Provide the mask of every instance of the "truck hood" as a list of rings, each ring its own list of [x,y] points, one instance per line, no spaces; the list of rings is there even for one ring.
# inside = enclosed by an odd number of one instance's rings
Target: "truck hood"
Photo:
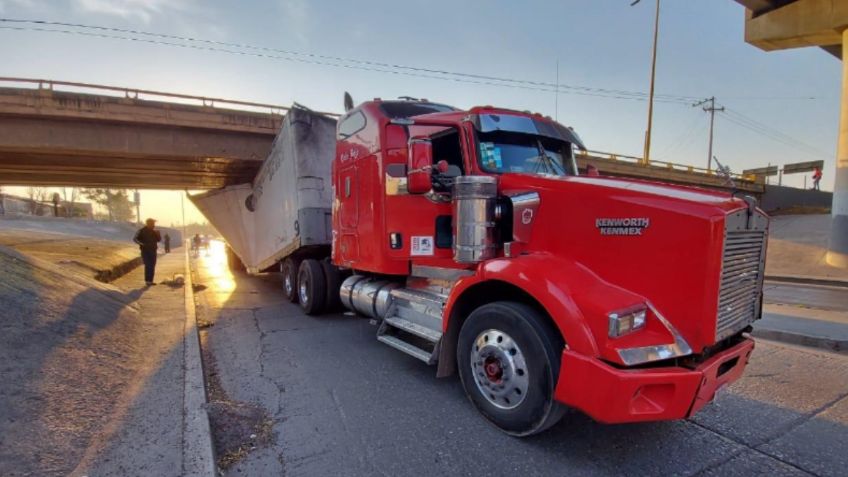
[[[517,193],[535,192],[539,194],[539,203],[525,249],[529,253],[551,253],[584,265],[604,281],[644,298],[678,330],[696,352],[714,343],[726,216],[748,206],[743,200],[731,198],[728,193],[642,181],[597,177],[545,177],[506,173],[500,179],[501,193],[508,196]],[[606,323],[595,323],[594,329],[603,330]]]

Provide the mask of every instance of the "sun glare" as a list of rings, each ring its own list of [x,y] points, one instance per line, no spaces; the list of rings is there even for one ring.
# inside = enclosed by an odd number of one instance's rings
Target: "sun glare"
[[[236,284],[234,277],[229,267],[225,242],[218,240],[211,240],[208,249],[199,251],[197,255],[198,263],[205,270],[200,275],[213,283],[206,283],[217,292],[215,299],[221,303],[225,303],[235,290]]]

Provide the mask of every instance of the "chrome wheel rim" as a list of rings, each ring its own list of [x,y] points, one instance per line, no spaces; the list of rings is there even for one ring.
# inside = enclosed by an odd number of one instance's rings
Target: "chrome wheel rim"
[[[300,301],[303,305],[307,305],[309,300],[308,301],[307,284],[302,281],[299,287],[299,297]]]
[[[489,329],[480,333],[474,341],[470,355],[470,363],[473,377],[476,385],[482,396],[491,404],[500,409],[510,410],[518,407],[526,397],[529,386],[529,375],[523,353],[514,340],[509,335],[499,330]]]
[[[293,292],[292,280],[291,279],[290,274],[286,273],[284,280],[284,288],[287,295],[291,296]]]

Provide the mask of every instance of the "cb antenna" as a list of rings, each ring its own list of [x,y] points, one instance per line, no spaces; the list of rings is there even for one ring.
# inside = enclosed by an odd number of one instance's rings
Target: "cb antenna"
[[[729,186],[732,188],[731,197],[732,197],[738,192],[736,184],[731,175],[731,171],[729,166],[722,165],[719,161],[716,156],[711,156],[717,165],[717,173],[722,176],[725,180],[725,186]]]

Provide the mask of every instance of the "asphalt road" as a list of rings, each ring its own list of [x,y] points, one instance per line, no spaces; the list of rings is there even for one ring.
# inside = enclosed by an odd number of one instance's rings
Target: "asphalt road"
[[[609,426],[599,424],[578,412],[571,412],[555,427],[541,435],[525,439],[509,438],[479,417],[463,393],[458,378],[435,379],[435,369],[375,341],[376,326],[363,318],[342,314],[308,317],[283,299],[277,276],[253,277],[229,274],[219,257],[199,258],[197,282],[209,287],[197,296],[198,318],[211,321],[205,343],[217,362],[218,377],[230,398],[264,405],[272,417],[274,437],[271,445],[254,450],[227,475],[348,476],[364,475],[417,476],[440,475],[723,475],[844,475],[848,464],[848,356],[760,341],[744,378],[724,392],[717,401],[688,421]]]

